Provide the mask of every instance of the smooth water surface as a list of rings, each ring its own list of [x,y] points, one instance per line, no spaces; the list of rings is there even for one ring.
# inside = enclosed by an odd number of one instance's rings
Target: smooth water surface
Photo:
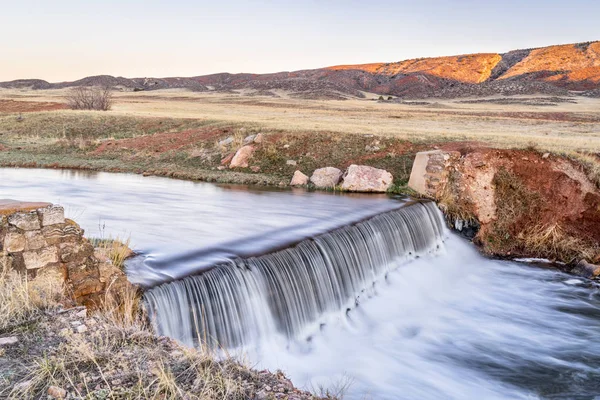
[[[265,337],[247,345],[243,350],[250,362],[260,368],[283,369],[297,386],[309,388],[345,386],[347,399],[595,399],[600,392],[600,292],[597,284],[556,271],[485,259],[468,243],[450,233],[444,245],[433,253],[402,264],[377,283],[369,293],[358,297],[354,308],[329,314],[309,332],[291,340],[285,334]],[[321,193],[263,191],[127,175],[74,173],[62,171],[0,169],[0,198],[54,202],[66,206],[67,214],[82,224],[90,236],[130,235],[136,248],[143,251],[151,262],[136,271],[140,274],[153,274],[152,267],[169,269],[169,262],[202,265],[203,249],[223,249],[219,256],[235,255],[237,242],[242,248],[240,254],[262,250],[374,214],[396,208],[399,203],[384,196],[344,196]]]

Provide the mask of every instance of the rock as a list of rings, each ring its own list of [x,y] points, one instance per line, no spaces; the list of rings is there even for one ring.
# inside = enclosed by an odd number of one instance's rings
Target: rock
[[[258,133],[255,137],[254,139],[254,143],[259,144],[263,142],[263,135],[262,133]]]
[[[315,170],[310,178],[310,182],[311,182],[318,188],[332,188],[336,186],[339,182],[342,175],[342,171],[336,168],[332,167],[326,167]]]
[[[15,336],[12,336],[8,337],[0,338],[0,346],[12,345],[18,343],[19,341],[17,337]]]
[[[587,278],[591,279],[597,277],[600,273],[600,265],[591,264],[584,260],[581,260],[575,267],[571,272],[571,273]]]
[[[387,191],[392,184],[393,180],[392,174],[384,170],[368,166],[351,165],[345,172],[341,186],[341,190],[360,192],[378,192],[382,193]]]
[[[80,325],[75,328],[77,333],[84,333],[88,331],[88,329],[86,325]]]
[[[220,163],[224,166],[230,164],[232,160],[235,154],[235,153],[232,152],[226,155],[226,156],[222,158]]]
[[[295,160],[287,160],[286,163],[286,165],[296,166],[297,165],[297,161]]]
[[[255,172],[255,173],[260,171],[260,167],[258,166],[254,166],[250,167],[251,171]]]
[[[294,173],[294,174],[290,183],[290,186],[303,186],[308,184],[309,179],[310,178],[301,172],[302,171],[297,170]]]
[[[225,168],[227,167],[220,165],[222,166],[219,166],[218,165],[217,170],[221,170],[219,171],[224,170],[227,169]]]
[[[545,159],[549,158],[550,154],[551,153],[544,153],[542,156],[543,159]]]
[[[250,145],[247,145],[242,147],[237,151],[232,160],[229,167],[232,168],[247,168],[249,159],[251,158],[254,152],[254,147]]]
[[[282,147],[285,149],[286,149],[290,148],[290,145],[288,144],[286,144]]]
[[[250,135],[244,138],[243,143],[243,145],[248,145],[254,142],[255,139],[257,135],[255,133],[254,135]]]
[[[66,390],[56,386],[50,386],[47,392],[50,397],[54,399],[65,399],[67,395],[67,391]]]
[[[26,244],[25,249],[29,251],[32,250],[37,250],[47,246],[47,243],[41,231],[26,231],[25,234]]]
[[[87,316],[87,309],[85,308],[75,314],[77,318],[86,318]]]
[[[26,239],[25,235],[15,232],[9,232],[4,239],[4,250],[8,252],[20,252],[24,250],[26,245]]]
[[[43,268],[51,264],[58,263],[59,260],[57,248],[55,247],[48,247],[43,249],[34,251],[24,252],[23,257],[25,264],[26,269],[36,269]]]
[[[27,213],[16,213],[9,216],[8,219],[9,224],[26,231],[34,230],[38,230],[41,228],[39,218],[37,212],[29,212]]]
[[[61,224],[65,222],[64,213],[64,208],[60,206],[53,205],[48,207],[38,209],[37,211],[40,217],[43,227],[57,224]]]
[[[230,136],[218,142],[218,145],[224,147],[229,145],[233,143],[234,139],[234,137],[232,136]]]

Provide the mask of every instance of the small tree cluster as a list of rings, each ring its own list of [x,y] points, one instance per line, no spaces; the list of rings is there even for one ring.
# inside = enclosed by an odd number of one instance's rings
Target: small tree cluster
[[[85,87],[82,86],[71,89],[66,99],[70,108],[76,110],[98,110],[105,111],[110,110],[113,100],[113,92],[112,88],[107,86],[103,88],[95,87]]]

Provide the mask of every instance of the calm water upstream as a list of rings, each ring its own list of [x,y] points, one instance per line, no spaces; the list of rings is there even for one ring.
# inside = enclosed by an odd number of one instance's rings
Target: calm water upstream
[[[235,348],[260,368],[284,369],[296,384],[307,389],[348,385],[348,399],[534,399],[538,398],[589,399],[600,398],[600,293],[598,285],[560,272],[482,258],[470,244],[446,231],[436,231],[435,209],[397,210],[403,202],[383,196],[353,196],[297,191],[269,191],[237,187],[228,187],[130,175],[43,170],[0,169],[0,198],[54,202],[65,206],[67,215],[79,222],[90,236],[131,236],[133,246],[144,255],[130,266],[131,279],[148,286],[175,279],[148,292],[160,300],[163,293],[180,297],[183,284],[202,294],[196,301],[219,304],[226,312],[240,304],[242,295],[259,319],[264,317],[266,327]],[[327,308],[336,297],[321,287],[293,297],[282,293],[265,295],[256,290],[267,284],[279,290],[287,275],[276,276],[277,269],[293,271],[306,267],[306,275],[297,276],[317,286],[312,276],[321,272],[321,265],[332,270],[327,281],[368,284],[368,291],[357,286],[351,307]],[[305,304],[287,303],[292,298],[314,303],[310,313],[289,321],[286,333],[280,329],[270,307],[304,313],[309,309]],[[216,270],[209,283],[182,277],[233,259],[244,260],[244,268]],[[272,257],[254,257],[268,251],[277,250],[319,234],[319,238],[302,242],[298,250],[281,251]],[[378,214],[383,215],[332,235],[323,233]],[[210,291],[222,287],[237,289],[226,297]],[[238,326],[214,326],[215,332],[234,331]],[[409,238],[412,244],[400,253],[398,246]],[[346,264],[354,267],[334,277]],[[408,231],[395,236],[394,226]],[[364,271],[359,261],[373,265]],[[303,321],[302,329],[294,329],[299,320]],[[251,285],[241,291],[234,285]]]

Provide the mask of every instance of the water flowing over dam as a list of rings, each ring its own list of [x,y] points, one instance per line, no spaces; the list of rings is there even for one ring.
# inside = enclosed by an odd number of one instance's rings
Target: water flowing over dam
[[[291,339],[300,335],[306,327],[318,321],[320,316],[353,307],[362,293],[366,292],[389,272],[405,261],[438,249],[444,236],[443,218],[434,203],[416,203],[304,241],[293,247],[262,256],[235,260],[218,266],[203,274],[164,284],[147,291],[145,297],[150,316],[160,334],[176,338],[190,346],[206,340],[216,347],[234,347],[252,342],[271,335],[277,330]]]
[[[200,340],[229,346],[228,354],[246,361],[256,369],[283,370],[296,386],[309,390],[346,388],[344,400],[485,399],[594,399],[600,392],[600,284],[555,270],[481,256],[471,243],[446,230],[435,204],[408,204],[405,199],[320,192],[268,190],[235,186],[221,186],[136,175],[0,168],[0,198],[54,202],[64,206],[67,217],[79,222],[88,237],[128,237],[140,256],[127,263],[128,278],[147,288],[147,298],[162,332],[194,345]]]

